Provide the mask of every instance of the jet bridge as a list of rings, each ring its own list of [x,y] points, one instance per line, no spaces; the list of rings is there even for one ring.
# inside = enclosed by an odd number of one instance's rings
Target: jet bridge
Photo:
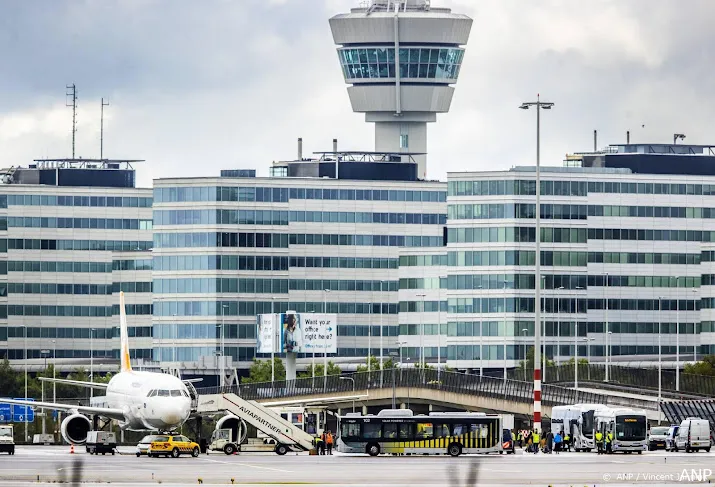
[[[201,414],[214,413],[225,411],[236,416],[275,440],[280,449],[281,445],[296,451],[308,451],[314,447],[314,437],[261,404],[255,401],[245,400],[233,393],[200,395],[197,412]]]

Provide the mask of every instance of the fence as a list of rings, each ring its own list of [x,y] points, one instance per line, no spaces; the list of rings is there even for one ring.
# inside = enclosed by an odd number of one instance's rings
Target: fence
[[[661,404],[661,408],[668,421],[672,424],[680,424],[681,421],[689,417],[697,417],[707,419],[710,423],[711,431],[715,431],[715,400],[704,400],[700,401],[679,401],[665,402]]]
[[[641,368],[617,366],[611,365],[609,369],[609,383],[636,387],[642,389],[650,389],[656,391],[658,387],[658,368]],[[689,394],[707,397],[715,397],[715,377],[687,374],[680,372],[680,393]],[[544,373],[548,383],[574,383],[574,364],[546,367]],[[601,364],[578,364],[578,375],[579,381],[588,382],[605,382],[605,366]],[[661,370],[662,378],[662,390],[676,392],[676,372],[670,368]],[[519,380],[523,380],[523,368],[509,371],[508,377]]]
[[[395,369],[385,370],[382,374],[378,371],[304,378],[294,380],[247,384],[223,388],[206,388],[198,389],[199,394],[213,394],[221,392],[233,392],[248,400],[274,399],[319,394],[323,395],[384,388],[396,388],[419,388],[471,395],[498,398],[516,402],[529,403],[533,401],[533,382],[520,381],[443,371],[439,373],[435,370],[424,370],[412,368],[403,370]],[[657,404],[649,402],[587,392],[545,383],[542,387],[542,403],[550,406],[583,403],[594,403],[647,408],[656,408]]]

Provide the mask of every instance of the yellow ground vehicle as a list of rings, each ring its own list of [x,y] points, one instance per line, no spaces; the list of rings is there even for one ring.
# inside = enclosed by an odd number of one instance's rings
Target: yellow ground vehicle
[[[149,457],[157,457],[161,455],[177,458],[182,454],[190,454],[194,457],[198,457],[200,453],[199,445],[182,435],[158,435],[153,438],[148,450]]]

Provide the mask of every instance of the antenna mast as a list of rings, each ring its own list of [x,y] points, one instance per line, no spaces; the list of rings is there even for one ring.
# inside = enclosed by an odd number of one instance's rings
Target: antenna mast
[[[75,159],[75,141],[77,129],[76,122],[77,93],[75,83],[66,86],[66,97],[69,97],[69,100],[66,100],[66,106],[71,107],[73,111],[72,118],[72,159]]]
[[[103,97],[101,100],[101,108],[100,129],[100,159],[103,159],[103,114],[104,108],[105,106],[109,106],[109,102],[105,103]]]

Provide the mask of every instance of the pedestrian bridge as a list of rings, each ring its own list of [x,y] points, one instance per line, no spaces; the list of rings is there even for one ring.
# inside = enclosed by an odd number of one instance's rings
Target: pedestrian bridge
[[[329,400],[337,408],[349,408],[357,396],[357,404],[369,406],[390,405],[394,396],[396,404],[429,404],[469,410],[508,413],[523,416],[533,416],[533,382],[528,382],[450,372],[412,368],[358,373],[262,383],[246,384],[224,388],[206,388],[197,390],[201,395],[222,392],[236,393],[244,399],[267,403],[308,403]],[[549,418],[552,406],[585,403],[645,409],[651,421],[662,418],[658,403],[649,396],[639,396],[635,394],[605,394],[599,391],[574,389],[544,383],[542,387],[542,415]]]

